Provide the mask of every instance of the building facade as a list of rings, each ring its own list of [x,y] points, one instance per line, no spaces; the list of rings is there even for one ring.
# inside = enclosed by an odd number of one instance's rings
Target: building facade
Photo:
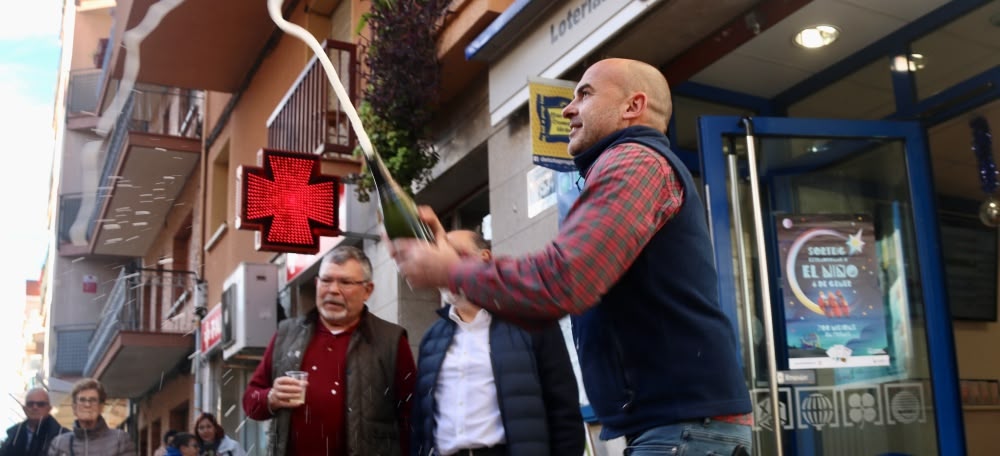
[[[987,454],[998,449],[988,433],[1000,406],[988,398],[1000,373],[988,360],[996,356],[996,233],[979,225],[977,212],[984,195],[976,181],[980,167],[970,149],[969,119],[981,117],[997,126],[1000,2],[980,0],[901,2],[873,5],[847,0],[624,1],[455,0],[440,26],[437,51],[442,71],[441,103],[430,129],[439,160],[430,182],[415,190],[417,201],[434,207],[448,227],[481,230],[502,255],[530,252],[545,245],[558,231],[560,209],[531,195],[539,175],[556,181],[555,192],[572,200],[573,175],[538,167],[532,155],[528,78],[576,81],[588,65],[604,57],[635,57],[661,68],[673,88],[674,115],[669,132],[672,144],[701,184],[711,218],[723,306],[740,336],[741,356],[755,404],[755,443],[764,454],[804,454]],[[405,326],[414,348],[435,316],[437,293],[412,291],[399,277],[381,241],[375,206],[355,200],[350,175],[360,171],[352,135],[315,59],[306,45],[276,29],[262,3],[237,0],[66,2],[63,63],[57,111],[59,154],[53,199],[54,248],[45,269],[46,377],[50,386],[90,375],[105,383],[142,454],[150,454],[167,428],[189,430],[199,412],[216,413],[228,434],[261,455],[268,423],[247,420],[238,403],[279,318],[297,316],[313,308],[318,255],[257,251],[254,232],[239,229],[241,168],[261,166],[257,153],[266,147],[320,156],[322,173],[343,178],[339,237],[322,239],[320,251],[345,243],[362,247],[373,260],[376,289],[368,305],[376,315]],[[782,345],[795,345],[782,295],[780,232],[771,222],[788,215],[833,217],[863,214],[878,247],[879,281],[865,289],[882,308],[887,352],[873,355],[876,366],[811,366]],[[358,0],[286,0],[283,14],[323,43],[357,105],[364,82],[364,39],[356,31],[370,3]],[[971,277],[949,253],[971,239],[986,240],[986,282],[994,284],[966,296],[946,283]],[[740,118],[756,119],[764,196],[755,203],[747,174],[749,152]],[[840,36],[827,46],[809,50],[794,43],[796,31],[819,24],[831,24]],[[581,396],[594,454],[620,454],[624,444],[596,440],[600,427]],[[734,155],[737,178],[728,177],[723,151]],[[983,301],[985,306],[958,310],[960,303]],[[975,402],[961,388],[983,390]],[[763,214],[766,225],[754,225],[754,213]]]

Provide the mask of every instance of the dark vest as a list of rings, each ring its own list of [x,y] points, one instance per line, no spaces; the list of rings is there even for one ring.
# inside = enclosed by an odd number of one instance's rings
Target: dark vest
[[[735,335],[727,318],[721,310],[717,292],[717,277],[704,208],[693,180],[685,165],[669,150],[669,142],[663,134],[647,127],[630,127],[605,137],[596,145],[574,158],[581,175],[585,177],[591,165],[607,150],[621,143],[637,143],[652,149],[666,158],[684,189],[684,201],[678,213],[655,234],[623,276],[601,299],[600,304],[572,320],[586,392],[603,427],[601,437],[605,439],[634,434],[656,426],[708,417],[751,412],[749,396],[738,361]]]
[[[549,456],[550,441],[546,409],[531,335],[526,331],[494,318],[491,324],[489,337],[491,362],[497,391],[497,397],[507,442],[507,454],[513,456]],[[441,317],[428,331],[421,342],[416,389],[417,402],[412,410],[413,426],[411,455],[428,455],[435,444],[435,431],[434,414],[437,407],[434,396],[438,377],[447,351],[453,339],[457,324],[448,317],[449,306],[438,310]]]
[[[354,456],[379,455],[398,456],[400,452],[399,435],[396,402],[395,374],[399,341],[405,334],[403,328],[372,315],[366,307],[357,328],[351,336],[347,352],[346,374],[347,378],[346,425],[348,454]],[[279,325],[273,350],[272,378],[276,378],[291,370],[300,370],[303,356],[312,338],[317,323],[318,313],[314,310],[304,317],[282,321]],[[290,431],[291,409],[279,409],[274,413],[269,436],[269,455],[286,456]],[[380,394],[366,394],[376,390]]]

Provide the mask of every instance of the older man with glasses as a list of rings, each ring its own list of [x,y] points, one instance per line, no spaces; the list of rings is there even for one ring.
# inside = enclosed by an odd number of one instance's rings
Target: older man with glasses
[[[330,251],[321,261],[317,278],[315,307],[303,317],[282,321],[264,354],[243,396],[243,408],[249,417],[256,420],[272,419],[267,454],[275,456],[406,455],[408,451],[410,400],[415,380],[415,364],[404,329],[374,316],[365,304],[374,290],[371,263],[362,250],[350,246],[340,246]]]
[[[121,430],[109,428],[102,415],[102,410],[107,398],[104,388],[98,381],[90,378],[84,378],[76,383],[72,389],[73,413],[76,418],[72,432],[60,435],[53,440],[48,451],[48,456],[133,456],[137,455],[134,443],[127,433]]]
[[[52,408],[50,402],[48,393],[43,388],[33,388],[27,391],[23,408],[26,419],[7,429],[7,437],[0,448],[0,456],[41,456],[47,453],[50,442],[58,435],[68,431],[59,424],[50,414]]]

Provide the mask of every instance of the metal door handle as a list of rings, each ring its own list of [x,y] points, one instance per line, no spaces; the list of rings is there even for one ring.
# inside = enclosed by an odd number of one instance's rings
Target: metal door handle
[[[768,266],[758,175],[754,133],[752,119],[744,116],[740,121],[746,131],[747,151],[756,245],[757,250],[762,310],[764,320],[765,339],[768,349],[766,350],[769,376],[768,382],[771,402],[773,427],[775,434],[776,456],[783,456],[781,416],[780,411],[780,401],[778,396],[777,373],[772,312],[770,294],[770,277]]]

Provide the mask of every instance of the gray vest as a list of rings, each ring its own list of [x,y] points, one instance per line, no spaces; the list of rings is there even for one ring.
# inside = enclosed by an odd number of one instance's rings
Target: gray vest
[[[399,428],[396,399],[395,374],[399,341],[406,333],[400,326],[387,322],[371,314],[366,307],[357,328],[351,336],[347,353],[346,425],[348,454],[354,456],[400,456]],[[280,323],[273,349],[272,378],[276,378],[291,370],[300,370],[303,356],[313,336],[319,312],[314,310],[304,317],[286,320]],[[292,409],[278,409],[274,414],[269,433],[269,454],[275,456],[286,456]]]

